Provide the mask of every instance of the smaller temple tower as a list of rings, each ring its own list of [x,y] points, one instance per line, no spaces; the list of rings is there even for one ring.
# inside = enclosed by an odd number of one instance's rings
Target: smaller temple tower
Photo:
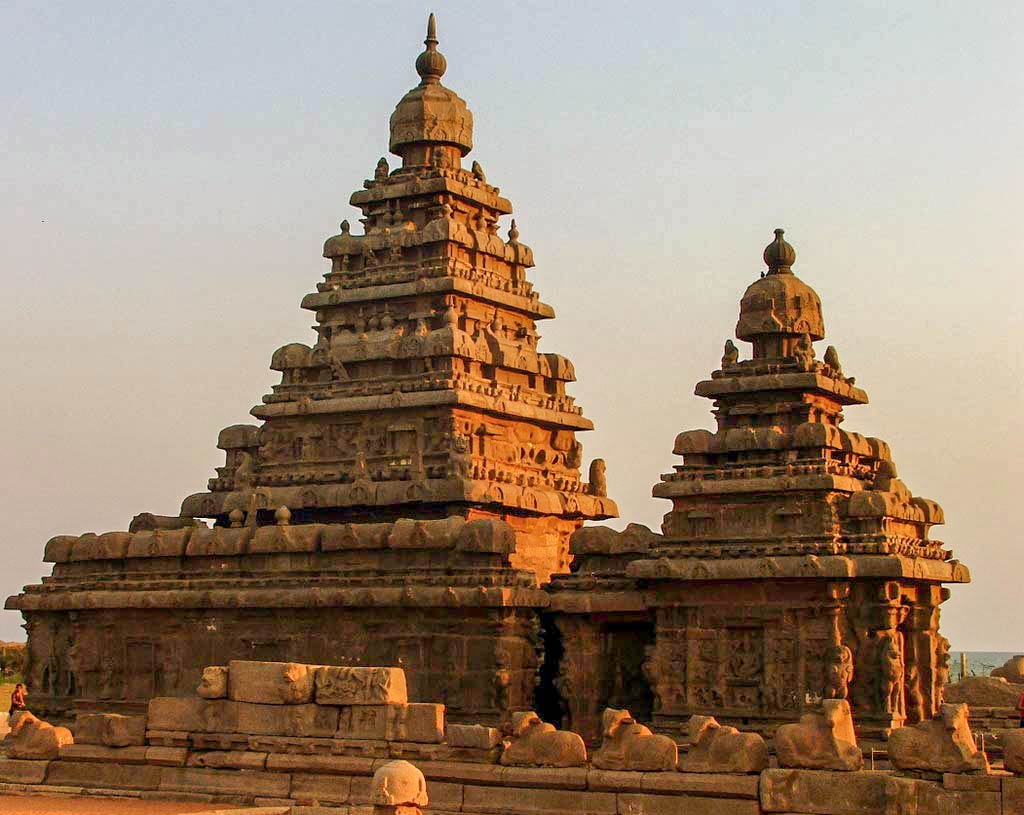
[[[933,716],[948,678],[948,643],[939,633],[939,606],[949,595],[943,583],[969,582],[969,573],[928,531],[944,519],[938,504],[912,495],[899,478],[887,443],[840,428],[845,406],[867,403],[867,394],[843,371],[836,349],[829,345],[819,361],[813,344],[826,338],[819,295],[791,271],[797,255],[779,228],[763,254],[768,271],[748,287],[741,301],[735,337],[753,346],[746,360],[732,340],[726,342],[721,367],[696,386],[695,394],[714,400],[717,430],[688,430],[677,435],[674,451],[683,461],[654,487],[653,496],[672,501],[660,535],[635,527],[622,534],[601,528],[581,530],[573,539],[574,575],[554,581],[551,609],[566,641],[561,687],[574,689],[589,681],[596,694],[616,694],[615,626],[628,625],[649,644],[642,671],[653,693],[653,719],[660,729],[679,732],[694,713],[768,731],[828,698],[849,698],[861,735],[870,736]],[[573,692],[565,702],[577,726],[592,719],[603,700]],[[652,630],[642,628],[638,608],[646,609]],[[585,613],[600,608],[601,620]]]

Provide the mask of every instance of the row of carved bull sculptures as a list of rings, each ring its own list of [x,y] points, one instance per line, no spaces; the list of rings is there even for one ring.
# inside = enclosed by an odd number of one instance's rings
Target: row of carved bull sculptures
[[[739,732],[733,727],[720,725],[712,716],[693,716],[689,723],[689,751],[680,759],[674,739],[654,733],[633,719],[628,711],[608,708],[603,714],[601,747],[590,757],[590,764],[598,769],[652,772],[673,771],[712,773],[759,773],[769,766],[769,746],[759,734]],[[937,718],[894,730],[888,739],[888,759],[894,768],[900,771],[985,774],[989,772],[988,756],[978,749],[968,723],[967,704],[944,704]],[[852,771],[862,770],[865,761],[855,733],[849,703],[845,700],[825,700],[820,711],[803,714],[799,722],[779,726],[773,740],[779,767]],[[581,736],[544,722],[533,712],[514,713],[500,762],[508,766],[576,767],[588,764],[587,749]],[[1004,763],[1006,770],[1024,775],[1024,731],[1008,733],[1003,739]]]

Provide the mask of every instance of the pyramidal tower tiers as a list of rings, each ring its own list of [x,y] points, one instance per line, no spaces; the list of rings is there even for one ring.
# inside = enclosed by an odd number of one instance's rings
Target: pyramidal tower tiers
[[[613,517],[617,509],[605,494],[602,461],[593,464],[590,484],[581,481],[582,449],[575,432],[593,428],[564,388],[575,376],[568,358],[539,351],[536,322],[555,315],[539,298],[525,274],[535,263],[512,220],[506,241],[499,234],[499,220],[513,208],[486,179],[480,165],[461,166],[472,147],[473,118],[464,101],[440,83],[446,68],[431,15],[423,53],[415,61],[421,83],[402,98],[391,117],[390,149],[402,162],[392,171],[384,157],[351,203],[361,209],[364,234],[355,235],[347,221],[323,246],[331,270],[301,305],[316,313],[316,343],[286,345],[273,355],[272,368],[282,372],[282,382],[252,412],[264,425],[228,427],[219,438],[228,458],[207,492],[187,498],[181,514],[227,521],[232,511],[271,513],[286,505],[296,520],[323,522],[394,517],[442,518],[451,515],[501,518],[518,532],[513,564],[535,571],[541,580],[568,567],[568,537],[585,519]]]
[[[674,451],[683,460],[653,488],[654,496],[672,502],[659,534],[633,524],[620,534],[601,527],[581,529],[573,539],[573,573],[553,580],[551,612],[566,648],[556,669],[565,707],[582,733],[596,734],[604,705],[646,713],[662,731],[683,733],[691,715],[712,715],[722,722],[768,731],[831,698],[849,699],[860,734],[876,737],[905,722],[915,723],[937,714],[949,675],[949,642],[939,634],[940,605],[950,594],[944,583],[968,582],[969,572],[929,531],[945,519],[939,505],[912,494],[900,479],[886,442],[841,428],[844,407],[867,403],[868,396],[844,371],[833,345],[818,359],[813,345],[826,337],[819,295],[791,271],[797,255],[780,228],[762,254],[768,269],[742,295],[735,336],[753,347],[746,360],[732,340],[727,341],[720,368],[694,388],[697,395],[714,400],[715,430],[689,429],[676,436]]]
[[[538,612],[548,601],[538,585],[569,566],[568,537],[588,519],[614,517],[617,507],[606,495],[603,461],[591,463],[588,483],[581,479],[582,449],[575,432],[593,428],[564,388],[575,376],[569,359],[539,350],[536,322],[555,316],[525,277],[534,259],[512,220],[503,240],[498,222],[513,209],[476,163],[462,167],[472,147],[473,118],[464,101],[440,83],[446,69],[431,14],[424,49],[415,62],[421,82],[400,100],[391,118],[390,149],[401,161],[393,171],[384,157],[351,202],[362,211],[362,235],[345,222],[323,247],[331,268],[302,305],[316,314],[316,342],[286,345],[274,353],[271,365],[283,378],[252,412],[263,424],[228,426],[218,437],[227,459],[206,491],[185,498],[179,518],[139,514],[128,532],[56,537],[47,545],[46,560],[55,564],[52,576],[6,604],[23,612],[29,636],[29,678],[36,710],[54,713],[139,706],[155,694],[178,694],[193,689],[203,666],[238,658],[406,666],[418,698],[444,701],[453,719],[498,722],[509,710],[530,708],[539,646]]]

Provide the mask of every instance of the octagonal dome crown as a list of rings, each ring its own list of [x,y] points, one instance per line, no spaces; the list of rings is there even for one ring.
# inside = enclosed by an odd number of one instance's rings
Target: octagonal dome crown
[[[446,58],[437,50],[436,17],[431,13],[427,25],[426,49],[416,59],[416,69],[421,79],[420,84],[408,92],[399,102],[390,119],[390,151],[401,156],[406,163],[410,163],[410,153],[416,153],[421,160],[425,152],[409,149],[429,145],[457,148],[460,156],[468,154],[472,148],[473,117],[464,100],[439,82],[447,67]]]
[[[768,272],[748,287],[741,301],[736,333],[738,339],[756,343],[765,335],[779,335],[793,337],[809,336],[811,340],[822,340],[825,335],[820,299],[813,289],[793,274],[791,268],[796,258],[796,250],[783,238],[784,230],[776,228],[774,241],[766,247],[763,257],[769,268]]]

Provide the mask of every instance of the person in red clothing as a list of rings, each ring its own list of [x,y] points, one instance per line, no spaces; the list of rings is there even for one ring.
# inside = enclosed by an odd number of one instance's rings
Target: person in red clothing
[[[26,710],[26,694],[24,684],[18,683],[11,695],[11,700],[9,714],[13,714],[17,711],[22,711]],[[1021,701],[1024,702],[1024,696]]]

